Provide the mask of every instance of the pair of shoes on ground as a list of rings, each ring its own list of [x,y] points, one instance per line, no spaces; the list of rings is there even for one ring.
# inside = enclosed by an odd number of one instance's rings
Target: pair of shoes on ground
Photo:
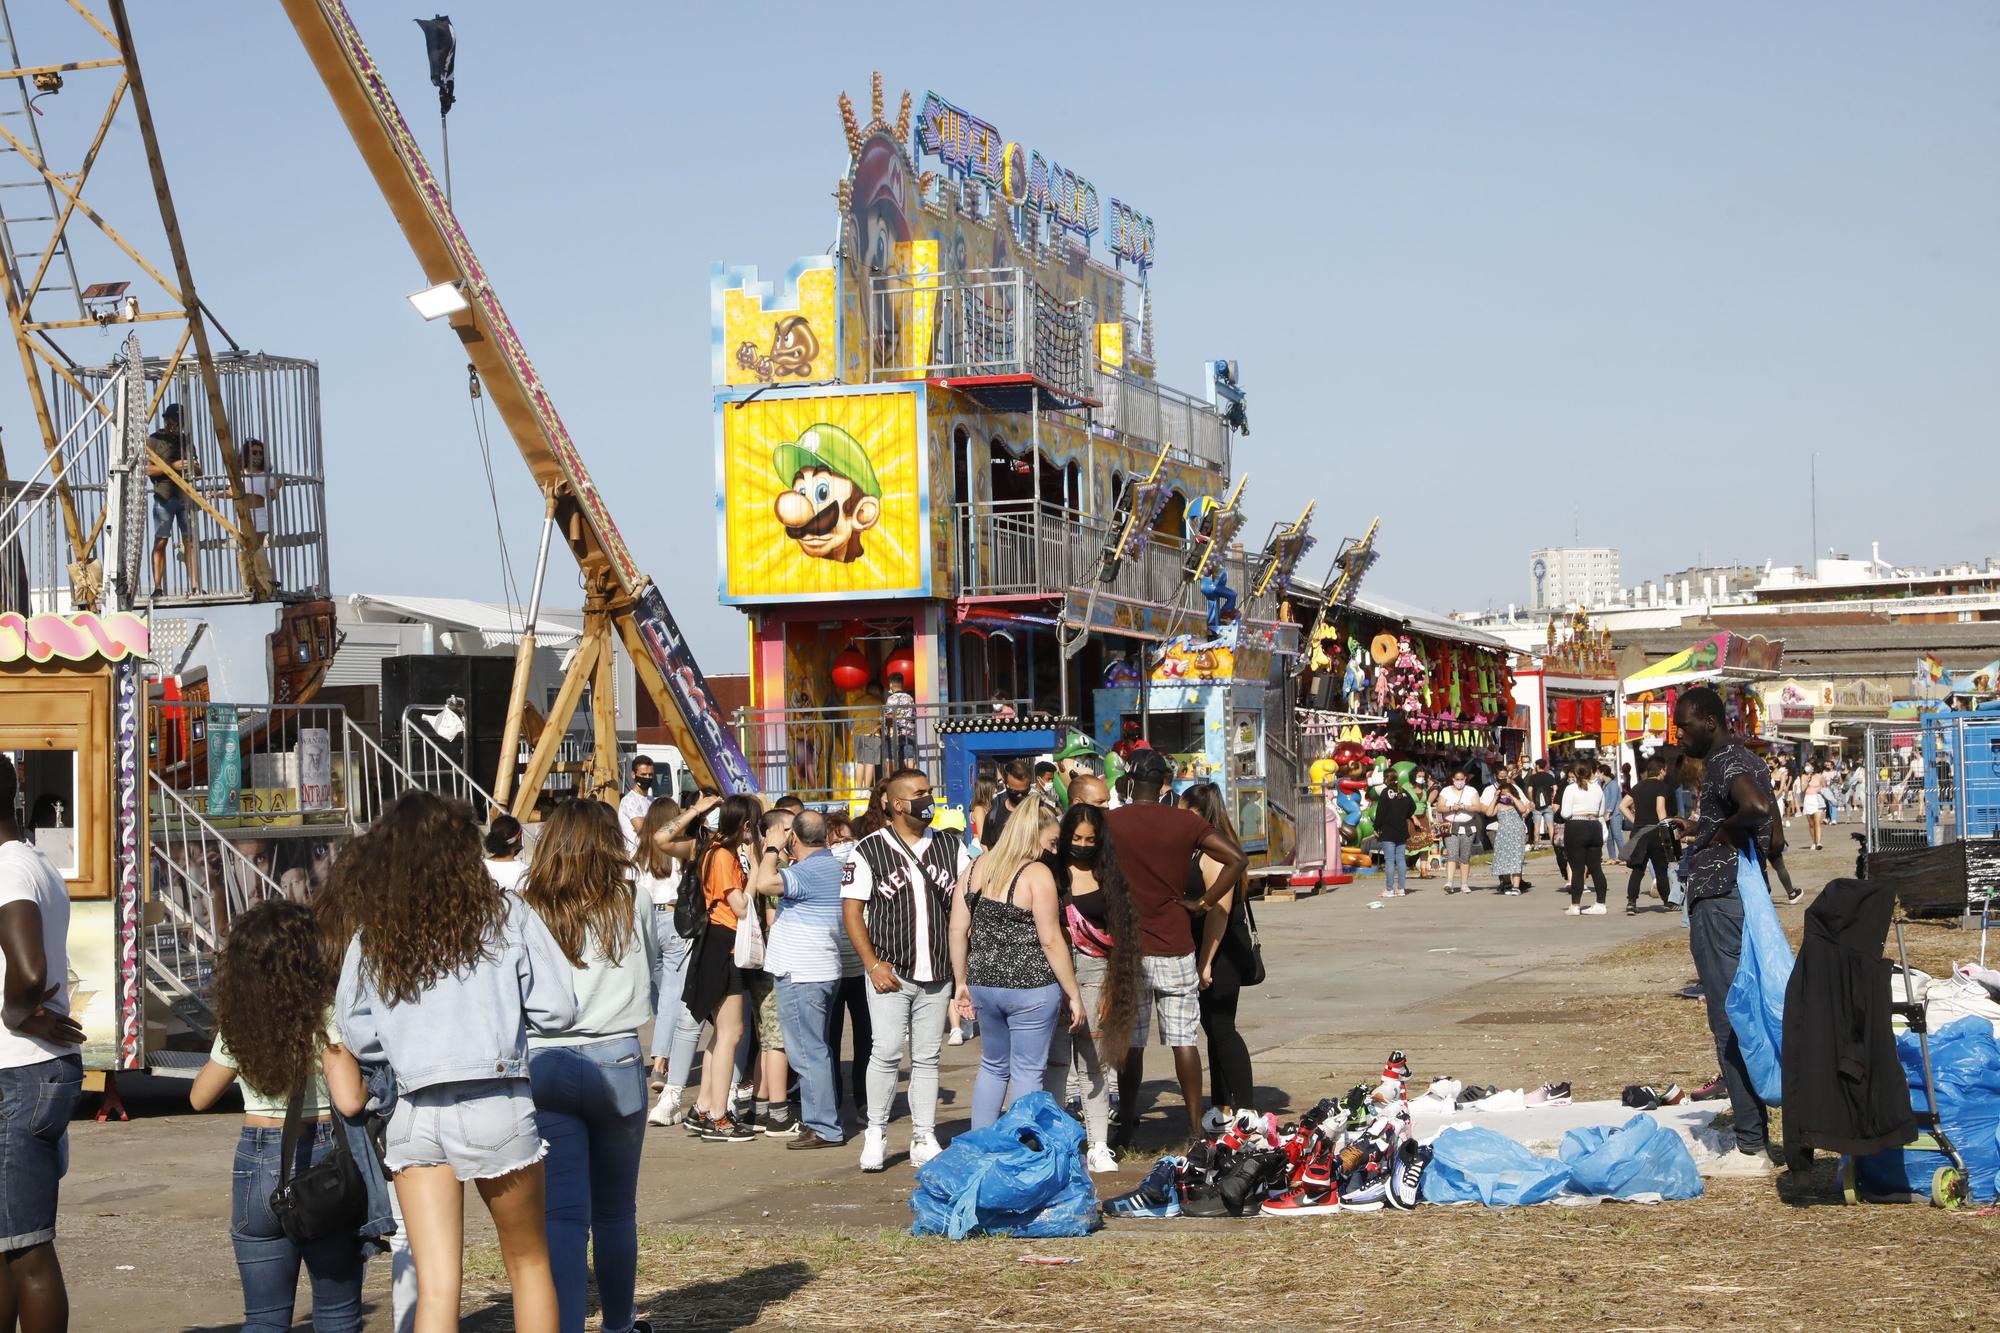
[[[1588,906],[1583,906],[1574,903],[1564,909],[1564,914],[1572,916],[1585,915],[1604,915],[1608,911],[1603,902],[1596,902]]]
[[[1627,1085],[1620,1098],[1624,1106],[1639,1110],[1650,1110],[1678,1104],[1688,1099],[1680,1085],[1671,1083],[1664,1088],[1657,1089],[1649,1085]]]
[[[880,1172],[886,1167],[887,1140],[886,1130],[870,1126],[864,1132],[859,1161],[860,1169],[865,1172]],[[920,1168],[936,1157],[943,1150],[932,1131],[913,1132],[909,1149],[910,1162],[914,1168]]]

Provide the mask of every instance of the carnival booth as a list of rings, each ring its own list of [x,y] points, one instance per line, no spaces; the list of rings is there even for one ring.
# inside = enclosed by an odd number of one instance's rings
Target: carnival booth
[[[0,761],[18,765],[21,807],[13,812],[28,839],[48,855],[66,880],[72,903],[68,941],[71,1012],[88,1034],[82,1051],[90,1090],[102,1090],[106,1071],[140,1066],[146,1046],[139,954],[145,810],[140,796],[146,747],[140,670],[149,648],[148,622],[134,613],[0,614]]]
[[[1639,722],[1636,733],[1628,724],[1616,738],[1629,748],[1628,762],[1677,742],[1672,713],[1680,692],[1698,685],[1713,686],[1722,696],[1731,729],[1753,746],[1767,746],[1778,739],[1763,693],[1776,676],[1783,649],[1782,641],[1724,631],[1627,677],[1621,682],[1625,723]]]
[[[1549,622],[1546,645],[1538,667],[1540,728],[1533,758],[1546,758],[1558,770],[1584,757],[1595,758],[1606,746],[1615,751],[1620,721],[1619,673],[1608,631],[1592,626],[1586,613],[1578,609],[1560,631],[1554,618]]]

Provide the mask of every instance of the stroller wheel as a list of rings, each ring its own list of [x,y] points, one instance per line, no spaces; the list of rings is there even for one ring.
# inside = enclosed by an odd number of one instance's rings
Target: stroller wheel
[[[1931,1186],[1931,1200],[1932,1206],[1955,1211],[1965,1203],[1970,1193],[1966,1174],[1955,1167],[1947,1166],[1938,1168],[1933,1176]]]
[[[1860,1204],[1861,1200],[1858,1181],[1858,1162],[1851,1157],[1843,1160],[1840,1177],[1843,1202],[1850,1205]]]

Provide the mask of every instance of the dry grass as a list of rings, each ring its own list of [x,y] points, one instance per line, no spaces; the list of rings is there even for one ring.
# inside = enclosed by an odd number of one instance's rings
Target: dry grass
[[[1080,1241],[916,1240],[899,1233],[657,1232],[642,1237],[640,1312],[659,1329],[898,1329],[1041,1330],[1226,1324],[1244,1328],[1520,1328],[1653,1330],[1990,1328],[2000,1288],[2000,1219],[1908,1207],[1844,1207],[1777,1198],[1768,1184],[1727,1180],[1702,1200],[1682,1204],[1509,1210],[1447,1208],[1299,1221],[1127,1224]],[[1061,1268],[1022,1264],[1024,1254],[1074,1256],[1081,1262]],[[497,1330],[496,1312],[475,1316],[473,1326]],[[1830,1165],[1817,1181],[1822,1192],[1831,1187]]]

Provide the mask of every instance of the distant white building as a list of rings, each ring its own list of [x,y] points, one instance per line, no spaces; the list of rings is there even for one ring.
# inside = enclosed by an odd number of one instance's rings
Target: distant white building
[[[1617,598],[1621,584],[1620,554],[1615,547],[1555,547],[1536,550],[1530,556],[1530,592],[1528,608],[1531,612],[1563,611],[1581,605],[1588,607],[1603,605]]]

